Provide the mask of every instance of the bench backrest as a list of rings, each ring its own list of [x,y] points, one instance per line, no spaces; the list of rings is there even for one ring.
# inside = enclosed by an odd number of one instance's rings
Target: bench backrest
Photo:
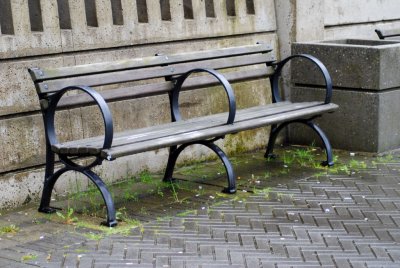
[[[107,86],[112,89],[102,90],[100,93],[106,101],[115,101],[164,94],[172,90],[174,84],[170,81],[173,76],[180,75],[194,68],[231,69],[223,71],[225,76],[230,82],[234,82],[265,77],[273,73],[272,67],[266,67],[265,63],[269,63],[273,61],[271,54],[271,46],[264,44],[253,45],[227,48],[192,52],[168,55],[162,55],[117,61],[48,69],[33,68],[29,69],[40,99],[45,99],[48,94],[52,94],[67,86],[82,85],[94,87]],[[215,78],[208,76],[194,76],[186,81],[183,90],[194,88],[211,86],[216,83]],[[60,102],[59,107],[79,106],[91,103],[92,99],[85,95],[80,94],[64,97]],[[265,68],[248,68],[244,70],[238,70],[239,67],[262,64]],[[129,83],[136,81],[152,79],[150,83],[142,84]],[[166,78],[160,81],[155,82],[154,78]],[[118,83],[118,87],[113,85]]]

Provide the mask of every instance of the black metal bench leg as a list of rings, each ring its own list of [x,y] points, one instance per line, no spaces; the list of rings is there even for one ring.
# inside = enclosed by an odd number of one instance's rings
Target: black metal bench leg
[[[272,159],[276,157],[275,153],[274,155],[273,152],[275,143],[278,135],[283,128],[287,126],[287,123],[284,123],[278,126],[276,125],[271,126],[271,130],[269,139],[266,152],[264,156],[265,158],[269,158]]]
[[[113,201],[110,193],[107,188],[105,184],[100,177],[90,170],[77,170],[64,167],[56,172],[45,180],[42,195],[41,202],[39,208],[39,212],[48,213],[54,213],[57,209],[50,206],[51,197],[54,186],[56,182],[62,174],[68,171],[74,170],[80,172],[89,178],[96,186],[100,191],[104,201],[107,208],[107,221],[101,224],[109,227],[113,227],[117,225],[116,214]]]
[[[44,184],[40,205],[38,210],[39,212],[48,213],[54,213],[56,210],[56,208],[51,207],[50,204],[52,192],[55,184],[59,177],[69,169],[65,168],[62,168],[55,173],[46,178]]]
[[[163,181],[169,182],[173,181],[173,173],[176,162],[178,157],[183,150],[187,147],[194,144],[199,144],[203,145],[207,147],[216,153],[222,162],[225,168],[227,176],[228,182],[228,187],[224,188],[222,192],[232,194],[236,192],[236,176],[232,165],[225,153],[216,145],[212,142],[204,141],[198,141],[200,142],[195,142],[182,145],[174,149],[172,148],[169,156],[167,165]]]
[[[227,174],[228,180],[228,187],[224,188],[223,191],[225,193],[232,194],[236,192],[236,185],[235,181],[236,177],[231,163],[225,153],[218,146],[213,143],[205,143],[202,145],[205,145],[216,153],[223,163]]]
[[[332,149],[330,142],[326,135],[319,126],[318,126],[311,121],[304,121],[303,123],[308,126],[316,132],[321,139],[324,145],[326,153],[327,160],[323,162],[322,163],[323,166],[332,166],[334,165]]]
[[[175,146],[170,148],[170,151],[167,164],[166,169],[163,180],[165,182],[173,182],[173,174],[174,168],[176,164],[177,159],[182,151],[191,144],[185,144],[178,147]]]
[[[334,165],[332,149],[331,145],[328,138],[327,137],[320,127],[319,127],[314,123],[310,120],[297,120],[293,121],[287,122],[281,124],[281,125],[272,128],[267,148],[265,155],[266,158],[274,158],[275,156],[273,153],[274,146],[276,141],[276,139],[280,131],[288,125],[292,123],[301,123],[309,127],[315,131],[323,142],[325,149],[327,160],[322,162],[323,167],[324,166],[332,166]]]
[[[90,170],[85,170],[81,172],[84,174],[94,183],[101,193],[107,209],[107,221],[102,223],[104,225],[110,227],[115,227],[117,224],[115,206],[114,208],[114,203],[112,197],[105,184],[99,176],[92,171]]]
[[[46,144],[46,158],[45,175],[45,180],[54,174],[54,172],[55,154],[51,151],[51,147],[49,143],[47,141]]]

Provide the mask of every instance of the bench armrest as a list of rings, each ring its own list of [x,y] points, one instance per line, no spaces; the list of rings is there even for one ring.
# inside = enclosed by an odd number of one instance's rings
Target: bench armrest
[[[379,39],[384,40],[387,38],[396,37],[400,37],[400,28],[395,28],[397,29],[389,29],[385,30],[375,29],[375,31],[377,34],[379,38]],[[398,40],[397,38],[394,40]],[[391,40],[390,38],[389,40]]]
[[[172,115],[174,120],[177,121],[181,120],[181,116],[179,108],[179,94],[181,89],[184,82],[191,74],[195,73],[204,72],[208,73],[216,78],[224,88],[226,92],[228,98],[229,104],[229,112],[227,122],[227,124],[233,124],[236,112],[236,102],[234,93],[230,84],[226,78],[223,75],[212,69],[195,68],[191,70],[180,76],[175,80],[175,84],[174,88],[172,92],[171,105]]]
[[[105,130],[105,134],[103,146],[103,149],[108,149],[111,147],[113,139],[113,124],[112,117],[111,113],[107,104],[101,95],[93,89],[87,86],[70,86],[66,87],[54,94],[49,96],[49,104],[44,114],[45,128],[46,134],[48,141],[51,145],[57,144],[58,142],[56,135],[54,123],[55,115],[58,103],[63,95],[69,91],[76,90],[82,91],[88,94],[97,104],[101,111],[104,123]]]
[[[288,57],[281,61],[273,63],[275,67],[275,72],[271,78],[272,89],[273,99],[274,102],[280,102],[281,100],[279,86],[279,78],[281,74],[282,69],[286,63],[295,58],[303,58],[308,60],[315,64],[321,72],[324,77],[326,86],[326,93],[324,103],[327,104],[331,102],[332,92],[332,80],[330,74],[325,66],[320,60],[313,56],[306,54],[299,54],[293,55]]]

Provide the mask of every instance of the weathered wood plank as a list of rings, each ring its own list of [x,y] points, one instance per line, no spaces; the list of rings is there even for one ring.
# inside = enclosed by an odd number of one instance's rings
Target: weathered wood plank
[[[143,141],[156,137],[168,136],[173,135],[180,129],[187,132],[189,128],[194,129],[200,129],[215,125],[226,124],[227,113],[220,113],[212,115],[194,118],[186,120],[143,128],[129,130],[117,133],[114,135],[113,146]],[[84,147],[89,148],[101,148],[104,136],[98,136],[96,137],[88,138],[75,141],[67,142],[60,144],[54,145],[53,148],[55,152],[68,154],[70,148]],[[289,102],[281,102],[268,105],[270,109],[266,114],[277,113],[290,109],[294,106]],[[260,107],[252,107],[241,111],[235,120],[243,120],[243,118],[248,117],[260,110]],[[126,138],[137,136],[135,140],[131,139],[126,142]],[[313,105],[316,104],[307,103],[309,104],[302,105],[302,107]],[[98,152],[94,149],[93,153]]]
[[[202,131],[219,126],[225,125],[227,113],[218,114],[192,119],[187,121],[183,121],[165,124],[148,128],[144,128],[117,134],[113,142],[113,147],[132,146],[136,143],[138,144],[158,139],[170,139],[177,136],[198,131]],[[318,107],[322,105],[318,102],[310,102],[308,103],[284,103],[253,107],[238,111],[237,116],[235,121],[235,125],[243,122],[260,119],[267,117],[272,117],[291,112],[304,110],[313,107]],[[102,143],[102,136],[60,144],[53,146],[53,150],[58,153],[73,155],[76,154],[95,154],[99,153]]]
[[[114,147],[110,149],[102,151],[102,156],[106,159],[113,159],[124,156],[139,153],[145,151],[158,149],[181,144],[201,140],[212,138],[224,134],[231,134],[246,130],[253,129],[273,124],[280,123],[321,114],[333,111],[339,107],[335,104],[330,103],[311,107],[304,109],[275,114],[276,115],[246,120],[229,125],[223,125],[196,131],[188,132],[169,137],[168,139],[164,138],[155,139],[139,143]]]
[[[221,125],[226,123],[227,113],[221,113],[217,114],[181,121],[148,127],[124,131],[114,134],[113,146],[127,144],[164,136],[168,136],[176,134],[181,128],[181,132],[189,131],[187,129],[201,129],[216,125]],[[94,155],[97,154],[102,147],[104,136],[95,137],[79,140],[67,142],[60,144],[53,145],[52,149],[57,153],[68,154],[80,154],[90,153]],[[291,106],[291,102],[282,102],[274,104],[270,104],[271,112],[279,112],[286,109],[284,107]],[[258,107],[253,107],[246,109],[246,114],[248,114],[257,111]],[[244,111],[237,117],[237,121],[244,117],[245,111]],[[135,140],[131,139],[136,136]],[[130,136],[131,140],[127,140]]]
[[[270,56],[266,54],[257,54],[253,55],[235,57],[192,62],[180,64],[159,67],[145,68],[133,70],[128,70],[116,72],[112,72],[82,76],[73,77],[55,80],[50,80],[43,82],[37,84],[37,90],[41,93],[49,93],[57,91],[65,87],[73,85],[98,86],[122,83],[155,78],[159,78],[177,75],[180,75],[194,68],[208,68],[217,69],[231,68],[264,63],[270,61]]]
[[[164,94],[172,90],[173,86],[172,82],[164,82],[160,83],[153,83],[125,88],[121,88],[106,90],[99,92],[107,102],[111,102],[115,101],[145,97]],[[260,68],[251,70],[231,72],[222,74],[228,79],[229,83],[236,83],[251,80],[266,78],[273,74],[273,70],[271,66],[268,68]],[[208,76],[200,76],[198,77],[188,78],[185,82],[182,88],[183,91],[195,88],[212,87],[219,84],[214,77]],[[62,98],[58,106],[60,108],[67,108],[91,104],[95,103],[87,94],[76,94],[78,95],[67,96]]]
[[[106,62],[66,67],[47,69],[34,68],[30,69],[33,81],[42,81],[50,79],[54,79],[75,76],[95,74],[99,73],[119,71],[131,69],[137,69],[139,68],[182,63],[201,60],[215,59],[219,58],[254,54],[259,53],[267,53],[273,50],[271,46],[266,44],[255,44],[257,45],[242,46],[238,47],[222,48],[214,50],[197,51],[177,54],[156,56],[124,60],[112,62]]]

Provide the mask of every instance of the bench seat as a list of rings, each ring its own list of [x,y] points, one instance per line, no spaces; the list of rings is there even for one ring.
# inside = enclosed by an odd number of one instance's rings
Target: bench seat
[[[81,155],[95,156],[100,154],[104,159],[111,160],[124,156],[186,143],[192,142],[199,139],[208,139],[220,135],[231,134],[237,132],[274,124],[279,122],[295,120],[307,116],[312,117],[319,114],[334,111],[338,106],[332,103],[326,104],[319,102],[312,102],[292,103],[288,101],[287,101],[243,109],[237,111],[234,124],[226,124],[227,113],[223,113],[195,118],[188,120],[168,123],[151,127],[143,128],[117,133],[114,137],[112,147],[109,149],[102,149],[104,136],[95,137],[52,145],[52,150],[56,153],[71,156],[83,156]]]

